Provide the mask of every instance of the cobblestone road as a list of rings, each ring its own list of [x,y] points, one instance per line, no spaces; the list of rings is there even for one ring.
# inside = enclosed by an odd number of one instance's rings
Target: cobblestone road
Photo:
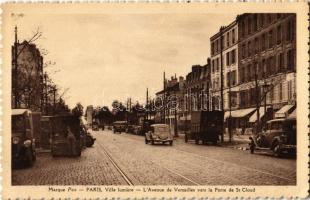
[[[143,137],[129,134],[113,134],[112,131],[99,131],[93,133],[97,139],[94,146],[83,151],[81,158],[54,158],[46,153],[39,155],[37,160],[32,168],[13,170],[12,175],[12,181],[13,185],[86,185],[127,185],[128,183],[109,159],[106,153],[111,156],[121,170],[132,184],[137,185],[245,185],[296,185],[296,159],[282,159],[271,156],[259,154],[250,155],[249,151],[243,151],[235,149],[215,146],[196,145],[192,143],[184,143],[182,139],[175,140],[173,146],[165,145],[145,145]]]

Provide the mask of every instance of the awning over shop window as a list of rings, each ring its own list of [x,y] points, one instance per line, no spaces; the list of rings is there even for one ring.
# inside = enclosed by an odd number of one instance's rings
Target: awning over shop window
[[[253,123],[257,121],[257,111],[255,111],[251,116],[249,120],[249,122]],[[264,107],[260,107],[259,112],[259,113],[261,119],[265,114],[265,108]],[[267,110],[269,107],[266,107]]]
[[[296,118],[296,108],[288,117],[289,119],[294,118]]]
[[[242,109],[231,111],[231,117],[234,118],[240,118],[244,117],[248,115],[256,109],[254,108],[250,108],[246,109]],[[230,111],[226,111],[224,116],[224,120],[225,120],[230,117]]]
[[[284,106],[279,110],[275,113],[275,118],[284,118],[288,116],[290,109],[291,111],[294,106],[295,105],[293,105],[286,105]]]

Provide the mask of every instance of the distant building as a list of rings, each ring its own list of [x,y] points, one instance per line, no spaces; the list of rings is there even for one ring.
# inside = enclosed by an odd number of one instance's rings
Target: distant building
[[[86,112],[85,116],[86,114],[86,119],[87,125],[91,125],[93,121],[93,115],[94,109],[92,105],[88,105],[90,106],[87,106],[86,110],[85,114]]]
[[[172,132],[175,130],[175,124],[178,124],[178,118],[179,120],[178,112],[176,114],[176,107],[178,111],[179,103],[179,100],[183,97],[182,94],[183,89],[184,85],[185,82],[183,77],[179,77],[179,81],[175,75],[175,77],[171,77],[171,79],[169,80],[164,80],[164,89],[156,93],[156,100],[155,104],[157,109],[157,112],[155,116],[155,121],[158,123],[164,123],[170,125]]]
[[[25,108],[30,109],[33,111],[41,111],[43,104],[43,58],[40,53],[39,49],[37,48],[35,44],[29,43],[26,41],[20,43],[17,40],[17,29],[15,32],[15,42],[12,48],[12,108]]]
[[[180,107],[179,111],[180,121],[179,125],[181,130],[185,130],[189,128],[189,123],[191,119],[191,112],[199,110],[209,110],[210,102],[210,97],[209,93],[211,84],[210,77],[210,68],[211,66],[210,59],[208,59],[208,63],[202,66],[200,65],[193,65],[191,71],[186,76],[185,84],[183,88],[182,94],[183,96],[180,100]]]

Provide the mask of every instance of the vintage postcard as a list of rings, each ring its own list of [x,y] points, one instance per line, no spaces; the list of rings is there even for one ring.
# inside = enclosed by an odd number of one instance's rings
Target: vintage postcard
[[[180,199],[234,197],[304,198],[308,196],[309,128],[308,55],[309,46],[308,17],[309,8],[307,2],[257,3],[65,3],[2,4],[1,30],[2,38],[1,92],[2,150],[2,199],[77,198],[120,198],[176,198]]]

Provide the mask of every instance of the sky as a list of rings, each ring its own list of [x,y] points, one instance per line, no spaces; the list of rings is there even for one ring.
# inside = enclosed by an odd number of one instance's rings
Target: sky
[[[164,13],[142,14],[128,13],[78,14],[67,14],[40,13],[36,14],[26,14],[13,20],[12,27],[18,25],[18,37],[20,41],[31,38],[32,34],[38,27],[43,34],[41,38],[35,42],[40,49],[46,49],[48,54],[44,56],[44,62],[51,61],[57,64],[48,66],[46,70],[61,91],[69,88],[64,97],[67,104],[72,108],[79,101],[84,107],[88,105],[101,106],[105,105],[110,106],[115,99],[125,102],[127,98],[131,97],[133,102],[145,103],[146,95],[146,88],[149,88],[149,97],[155,97],[155,93],[161,90],[163,86],[163,71],[168,79],[172,76],[185,76],[191,70],[191,66],[197,64],[205,65],[210,54],[210,37],[219,31],[220,26],[227,25],[234,21],[236,14],[220,14],[194,13],[188,14],[184,13]]]

